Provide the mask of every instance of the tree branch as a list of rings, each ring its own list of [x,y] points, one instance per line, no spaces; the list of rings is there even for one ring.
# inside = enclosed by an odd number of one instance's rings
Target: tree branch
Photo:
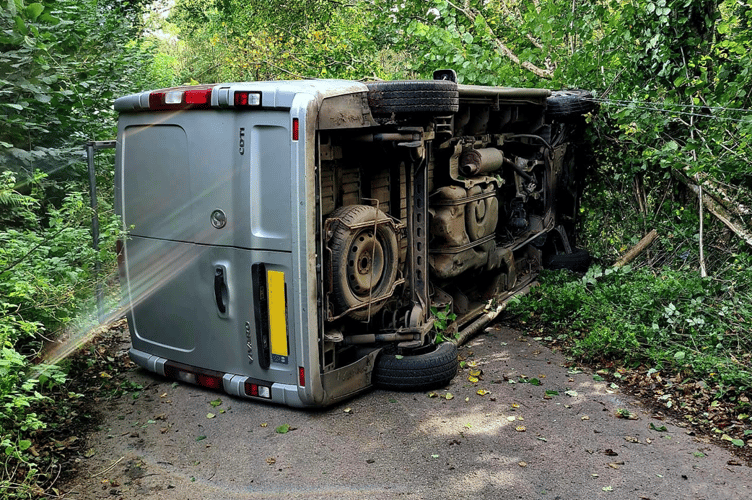
[[[542,78],[547,79],[552,79],[552,72],[548,70],[539,67],[527,61],[521,61],[518,56],[503,43],[494,33],[490,26],[486,25],[496,47],[499,52],[516,64]],[[460,7],[448,0],[448,4],[458,11],[465,15],[473,24],[476,18],[475,13],[470,9]]]
[[[752,247],[752,233],[746,227],[734,220],[727,210],[718,203],[710,196],[707,195],[702,197],[702,201],[703,205],[731,230],[747,244]],[[697,195],[700,191],[700,187],[695,184],[679,170],[672,169],[672,175],[685,185]]]

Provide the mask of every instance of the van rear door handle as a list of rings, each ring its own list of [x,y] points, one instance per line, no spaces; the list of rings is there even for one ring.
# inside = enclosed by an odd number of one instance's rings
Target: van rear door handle
[[[228,294],[228,289],[225,278],[225,273],[222,267],[215,268],[214,285],[214,289],[216,304],[218,309],[221,314],[225,314],[227,310]]]

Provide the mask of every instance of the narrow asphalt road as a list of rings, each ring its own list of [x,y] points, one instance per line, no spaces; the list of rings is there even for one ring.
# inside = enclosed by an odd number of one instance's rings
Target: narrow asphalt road
[[[592,373],[564,367],[565,358],[516,331],[495,326],[459,350],[465,366],[449,387],[429,393],[401,393],[375,390],[321,411],[305,411],[261,404],[162,379],[136,368],[126,377],[145,388],[136,399],[129,394],[104,406],[102,428],[88,438],[87,448],[78,461],[78,476],[60,490],[66,498],[87,500],[102,499],[188,500],[273,498],[330,499],[466,499],[747,499],[752,498],[752,469],[739,463],[732,454],[669,420],[662,420],[608,382],[595,380]],[[477,382],[469,379],[476,370],[482,371]],[[617,418],[627,412],[637,419]]]

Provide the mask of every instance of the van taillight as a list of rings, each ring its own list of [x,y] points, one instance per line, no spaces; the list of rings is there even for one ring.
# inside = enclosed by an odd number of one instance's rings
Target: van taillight
[[[198,374],[198,385],[211,389],[223,389],[222,378],[217,376],[208,375],[202,374]]]
[[[223,373],[209,370],[204,370],[168,361],[164,365],[163,370],[166,377],[215,390],[219,390],[223,389]]]
[[[299,119],[297,118],[293,118],[292,127],[292,140],[294,141],[298,141],[299,139]]]
[[[234,91],[233,102],[235,107],[257,107],[261,106],[261,92],[239,91]]]
[[[269,399],[271,398],[271,394],[270,387],[258,384],[253,382],[247,381],[245,384],[245,391],[246,395],[254,397],[259,397]]]
[[[299,367],[299,385],[302,387],[306,386],[305,385],[305,368],[303,367]]]
[[[179,90],[181,89],[158,91],[149,94],[149,110],[164,110],[197,109],[210,108],[212,88],[201,88],[199,89]]]

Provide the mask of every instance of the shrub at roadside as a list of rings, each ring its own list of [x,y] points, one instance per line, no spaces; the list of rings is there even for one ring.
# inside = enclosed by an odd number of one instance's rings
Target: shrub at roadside
[[[578,359],[596,362],[614,360],[628,367],[645,366],[697,380],[709,380],[719,385],[722,391],[743,392],[752,388],[752,331],[749,322],[752,317],[752,258],[747,254],[738,254],[727,266],[712,277],[701,278],[695,270],[651,269],[646,267],[634,269],[629,266],[605,269],[595,266],[584,276],[561,272],[542,273],[540,286],[510,307],[510,312],[518,314],[522,321],[539,320],[556,328],[566,341],[570,354]]]

